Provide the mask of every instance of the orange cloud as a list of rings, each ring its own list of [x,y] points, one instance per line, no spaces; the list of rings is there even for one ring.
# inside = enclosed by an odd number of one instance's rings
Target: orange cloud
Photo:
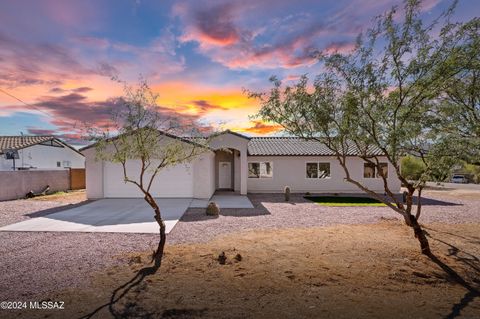
[[[250,127],[241,129],[238,129],[239,131],[248,133],[252,133],[262,135],[274,133],[279,131],[283,129],[282,128],[281,126],[277,124],[268,124],[259,120],[251,121],[254,125]]]
[[[258,102],[249,98],[242,92],[240,88],[226,88],[201,85],[197,83],[181,82],[166,82],[153,86],[152,89],[159,94],[158,104],[164,107],[189,114],[202,115],[206,115],[214,113],[231,111],[242,110],[243,115],[255,112],[258,108]]]

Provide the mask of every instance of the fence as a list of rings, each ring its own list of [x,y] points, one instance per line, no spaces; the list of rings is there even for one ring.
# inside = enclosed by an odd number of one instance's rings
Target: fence
[[[48,184],[50,187],[50,192],[61,191],[65,191],[69,189],[79,189],[85,187],[85,169],[72,169],[70,170],[36,170],[14,171],[0,171],[0,200],[8,200],[22,198],[30,191],[37,192],[41,192]]]
[[[86,185],[85,173],[85,169],[83,168],[77,169],[71,168],[70,171],[70,189],[72,190],[85,189]]]

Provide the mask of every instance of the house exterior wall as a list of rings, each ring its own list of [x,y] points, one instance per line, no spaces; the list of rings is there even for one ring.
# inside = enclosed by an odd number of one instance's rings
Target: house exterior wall
[[[234,180],[238,180],[239,186],[239,190],[242,195],[247,193],[247,178],[248,173],[247,164],[247,148],[249,140],[245,138],[229,133],[225,133],[217,136],[210,141],[210,147],[216,150],[224,148],[232,149],[236,150],[240,152],[240,156],[238,160],[238,164],[234,159],[233,167],[234,165]],[[237,189],[235,183],[234,181],[234,189]],[[234,157],[236,160],[237,156]],[[236,172],[238,169],[239,173]]]
[[[273,178],[248,178],[248,191],[252,193],[258,192],[262,193],[277,192],[283,192],[285,186],[289,186],[292,192],[308,192],[317,193],[321,192],[330,193],[353,193],[362,192],[359,188],[348,182],[344,181],[345,175],[343,169],[340,165],[335,157],[317,156],[248,156],[248,162],[268,161],[273,163]],[[376,192],[380,193],[384,193],[383,182],[381,178],[363,178],[364,161],[357,157],[349,157],[347,160],[347,165],[352,178],[359,181],[366,186]],[[330,163],[331,177],[326,179],[312,179],[306,178],[306,162],[326,162]],[[389,163],[388,168],[388,184],[392,191],[396,192],[400,192],[401,183],[397,177],[393,168]],[[388,161],[379,158],[382,163]]]
[[[215,191],[216,174],[215,173],[215,152],[209,152],[199,156],[193,163],[194,178],[193,182],[194,184],[193,197],[201,199],[208,199],[212,196]]]
[[[159,172],[152,185],[151,191],[153,196],[158,197],[180,197],[210,198],[213,194],[215,190],[215,156],[214,152],[209,151],[200,155],[191,162],[166,168]],[[83,151],[86,159],[86,180],[87,198],[91,199],[108,198],[128,198],[143,197],[143,195],[136,185],[124,182],[123,167],[119,164],[98,160],[95,159],[96,148],[92,147]],[[129,161],[127,164],[127,174],[137,181],[141,166],[140,161]],[[144,177],[146,180],[151,176],[151,172],[147,172]]]
[[[95,148],[90,148],[81,152],[85,155],[86,177],[86,194],[88,199],[99,199],[104,197],[103,186],[104,179],[103,174],[103,161],[97,160],[95,158]]]
[[[234,191],[239,192],[240,190],[241,185],[240,184],[241,177],[240,166],[240,155],[239,151],[235,150],[234,151],[234,162],[233,166],[234,172]]]
[[[32,146],[27,147],[18,151],[19,159],[15,159],[15,167],[24,167],[42,169],[55,169],[64,168],[63,161],[69,161],[72,168],[85,168],[85,159],[82,155],[67,147],[56,147],[37,144]],[[13,164],[13,160],[6,160],[2,155],[0,158],[0,170],[12,170]],[[57,167],[57,161],[61,162],[61,167]]]

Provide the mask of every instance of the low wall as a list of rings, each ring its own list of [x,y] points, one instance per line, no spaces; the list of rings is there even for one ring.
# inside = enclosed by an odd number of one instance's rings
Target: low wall
[[[0,200],[8,200],[22,198],[30,191],[37,192],[41,192],[48,184],[50,187],[50,192],[68,190],[70,186],[70,174],[69,170],[26,170],[24,171],[0,171]]]

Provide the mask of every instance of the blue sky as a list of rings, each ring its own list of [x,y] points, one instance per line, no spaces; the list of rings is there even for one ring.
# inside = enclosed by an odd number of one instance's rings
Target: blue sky
[[[56,0],[29,1],[3,0],[0,4],[0,89],[20,99],[27,105],[0,91],[0,135],[29,134],[55,134],[74,142],[79,136],[82,123],[105,125],[109,122],[108,110],[115,98],[122,95],[122,86],[110,79],[113,75],[134,85],[141,74],[160,96],[158,104],[168,112],[218,128],[228,128],[248,134],[276,134],[278,126],[248,118],[258,109],[258,102],[247,98],[241,89],[263,90],[269,87],[268,79],[272,74],[285,81],[293,81],[305,73],[314,76],[321,69],[311,53],[317,50],[347,52],[351,49],[357,34],[369,26],[373,17],[386,11],[394,5],[402,5],[401,1],[356,0],[292,1],[283,0],[203,1],[154,1],[140,0],[84,1]],[[460,22],[480,15],[480,2],[473,0],[460,0],[455,17]],[[426,21],[436,16],[450,5],[452,1],[440,0],[425,0],[422,5],[422,15]]]

